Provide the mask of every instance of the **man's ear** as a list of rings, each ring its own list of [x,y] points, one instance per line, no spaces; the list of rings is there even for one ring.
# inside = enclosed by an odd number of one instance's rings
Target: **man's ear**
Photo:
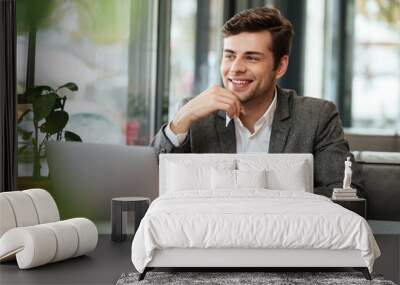
[[[288,67],[289,60],[289,56],[287,55],[285,55],[281,57],[279,64],[276,70],[276,74],[275,76],[276,80],[280,79],[286,72]]]

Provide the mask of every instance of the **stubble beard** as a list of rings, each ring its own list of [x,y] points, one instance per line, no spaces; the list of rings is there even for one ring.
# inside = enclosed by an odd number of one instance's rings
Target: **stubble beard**
[[[274,74],[271,74],[271,75],[268,81],[269,81],[266,87],[266,88],[261,89],[257,90],[257,89],[252,93],[242,100],[241,99],[241,103],[245,106],[253,106],[261,103],[265,101],[271,93],[274,94],[274,90],[276,85],[276,81],[274,78]],[[270,99],[271,99],[272,102],[273,95],[272,95]]]

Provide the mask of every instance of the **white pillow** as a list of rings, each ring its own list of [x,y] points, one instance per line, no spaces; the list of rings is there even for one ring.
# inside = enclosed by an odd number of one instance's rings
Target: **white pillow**
[[[236,174],[237,187],[240,188],[267,188],[267,171],[264,169],[260,170],[235,170]]]
[[[220,169],[227,169],[227,170],[235,168],[235,160],[225,160],[213,161],[206,163],[203,161],[190,160],[184,159],[186,160],[180,160],[168,161],[167,166],[167,175],[166,184],[167,191],[177,191],[194,190],[192,189],[201,190],[211,190],[211,168]]]
[[[228,170],[212,168],[211,171],[211,180],[212,186],[210,187],[214,190],[222,189],[231,190],[235,190],[236,188],[236,170]]]
[[[237,159],[238,170],[257,170],[266,169],[266,174],[267,188],[275,190],[306,191],[309,187],[309,182],[307,164],[303,161],[299,161],[293,160],[283,159],[271,161],[267,161],[255,159]]]
[[[224,189],[225,190],[237,190],[241,188],[266,188],[267,185],[266,180],[266,173],[265,169],[261,170],[250,170],[252,171],[244,170],[229,170],[217,169],[213,168],[211,171],[211,180],[212,184],[211,188],[214,190]]]
[[[300,191],[305,192],[307,191],[306,175],[305,176],[301,166],[297,167],[290,170],[290,171],[286,172],[276,169],[270,170],[267,172],[268,188],[278,190]]]

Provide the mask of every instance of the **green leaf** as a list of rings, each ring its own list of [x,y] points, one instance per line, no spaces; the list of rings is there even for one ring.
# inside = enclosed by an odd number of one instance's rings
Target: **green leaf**
[[[72,82],[69,82],[59,87],[57,90],[64,88],[66,88],[70,90],[71,91],[77,91],[79,89],[77,85],[76,84]]]
[[[26,109],[28,110],[25,110],[23,114],[18,118],[17,124],[21,123],[23,119],[26,115],[32,111],[31,109]]]
[[[33,104],[40,96],[44,92],[48,93],[54,91],[51,87],[47,86],[37,86],[30,88],[23,93],[22,94],[18,94],[17,98],[18,104]]]
[[[29,146],[28,144],[24,145],[22,147],[18,148],[18,151],[17,151],[19,155],[23,153]]]
[[[59,132],[63,130],[67,123],[69,118],[68,113],[64,111],[55,111],[51,113],[50,114],[50,115],[46,117],[46,122],[41,125],[40,128],[41,132],[46,133],[52,135]]]
[[[33,133],[33,131],[23,131],[22,134],[22,139],[25,140],[29,140],[31,137]]]
[[[33,106],[34,120],[39,121],[48,116],[52,111],[54,107],[57,97],[58,96],[54,93],[50,93],[45,95],[40,96],[33,102]]]
[[[82,142],[82,141],[81,137],[77,134],[73,132],[69,131],[66,131],[64,132],[65,140],[68,141]]]
[[[55,103],[54,109],[61,109],[62,107],[62,101],[63,99],[59,97],[58,97]]]
[[[41,86],[36,86],[31,89],[34,93],[35,92],[39,93],[39,95],[43,93],[43,91],[50,92],[54,91],[52,87],[44,85],[39,85]]]

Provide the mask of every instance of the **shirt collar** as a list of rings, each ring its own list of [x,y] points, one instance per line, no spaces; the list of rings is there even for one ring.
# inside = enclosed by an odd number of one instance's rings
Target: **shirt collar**
[[[276,110],[277,100],[277,89],[275,86],[274,98],[270,105],[266,111],[257,121],[255,125],[259,125],[260,123],[265,121],[266,122],[268,127],[271,128],[275,111]],[[232,119],[226,113],[226,128]],[[233,119],[237,122],[242,126],[243,126],[239,118],[237,117]]]

